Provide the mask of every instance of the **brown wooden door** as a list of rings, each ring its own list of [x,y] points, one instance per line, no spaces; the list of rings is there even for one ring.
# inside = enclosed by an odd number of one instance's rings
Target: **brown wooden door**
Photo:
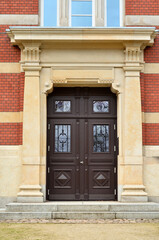
[[[116,194],[117,178],[116,174],[117,158],[116,111],[116,96],[107,88],[55,88],[53,93],[48,96],[48,136],[47,143],[48,147],[47,152],[47,200],[116,200]]]

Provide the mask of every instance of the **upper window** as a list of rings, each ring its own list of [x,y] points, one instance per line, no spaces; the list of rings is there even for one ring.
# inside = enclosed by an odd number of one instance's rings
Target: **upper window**
[[[80,0],[72,0],[71,3],[71,26],[74,27],[91,27],[92,25],[92,0],[88,0],[84,1]]]
[[[50,27],[120,27],[120,8],[121,10],[120,3],[121,0],[42,0],[42,9],[45,9],[42,12],[42,25]]]

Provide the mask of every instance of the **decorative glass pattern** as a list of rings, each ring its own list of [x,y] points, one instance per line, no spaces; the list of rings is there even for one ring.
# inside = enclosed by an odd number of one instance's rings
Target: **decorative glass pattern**
[[[94,125],[93,128],[93,137],[94,141],[93,148],[93,152],[99,152],[103,153],[105,152],[109,152],[109,125]]]
[[[93,101],[93,112],[109,112],[109,101]]]
[[[55,101],[55,112],[71,112],[71,101]]]
[[[71,148],[71,126],[69,125],[55,125],[55,151],[56,153],[61,152],[70,152]]]

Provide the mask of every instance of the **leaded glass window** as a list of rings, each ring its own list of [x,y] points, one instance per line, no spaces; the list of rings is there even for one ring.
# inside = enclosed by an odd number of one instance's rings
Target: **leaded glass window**
[[[55,125],[55,151],[56,153],[60,152],[64,153],[72,151],[71,150],[71,126],[69,125]]]
[[[96,113],[105,112],[109,112],[109,101],[93,101],[93,112],[98,112]]]
[[[93,128],[93,138],[94,142],[93,147],[93,152],[98,152],[99,154],[99,152],[103,153],[105,152],[109,152],[109,125],[94,125]]]
[[[71,112],[71,101],[55,101],[55,112]]]

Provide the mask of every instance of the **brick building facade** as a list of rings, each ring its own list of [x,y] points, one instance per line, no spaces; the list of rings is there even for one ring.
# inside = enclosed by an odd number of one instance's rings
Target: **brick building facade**
[[[69,27],[69,15],[64,18],[60,14],[59,28],[45,26],[45,1],[35,0],[1,0],[0,5],[0,177],[1,181],[0,188],[0,202],[3,207],[7,202],[18,201],[42,201],[49,200],[46,181],[47,175],[49,174],[47,166],[47,144],[46,140],[47,122],[42,119],[47,117],[46,110],[47,97],[54,87],[91,87],[90,81],[86,80],[91,72],[96,70],[90,80],[98,79],[92,87],[110,87],[117,96],[117,114],[119,145],[119,153],[117,163],[117,201],[154,201],[159,202],[159,183],[158,176],[159,164],[158,160],[159,154],[159,37],[157,29],[159,29],[159,0],[121,0],[119,4],[120,18],[120,26],[113,28],[104,26],[95,18],[94,22],[96,28],[84,28],[84,33],[81,29]],[[140,94],[137,88],[139,84],[129,86],[126,82],[131,82],[135,78],[134,82],[140,81]],[[139,137],[142,132],[142,141],[134,143],[131,135]],[[111,71],[110,76],[104,80],[97,77],[103,74],[99,71],[105,71],[106,76]],[[137,97],[139,106],[135,109],[135,102],[134,93]],[[75,81],[73,70],[81,80]],[[70,80],[64,82],[64,75],[68,75]],[[133,120],[138,127],[133,129]],[[34,136],[34,143],[29,143]],[[66,0],[65,5],[72,3]],[[58,6],[63,7],[60,0]],[[141,123],[136,122],[137,117]],[[132,117],[130,121],[128,114]],[[140,149],[136,151],[141,143]],[[94,1],[98,5],[98,0]],[[79,68],[83,73],[79,73]],[[28,155],[29,150],[32,154]],[[61,81],[58,82],[58,76]],[[130,145],[126,146],[128,141]],[[125,89],[129,89],[127,93]]]

